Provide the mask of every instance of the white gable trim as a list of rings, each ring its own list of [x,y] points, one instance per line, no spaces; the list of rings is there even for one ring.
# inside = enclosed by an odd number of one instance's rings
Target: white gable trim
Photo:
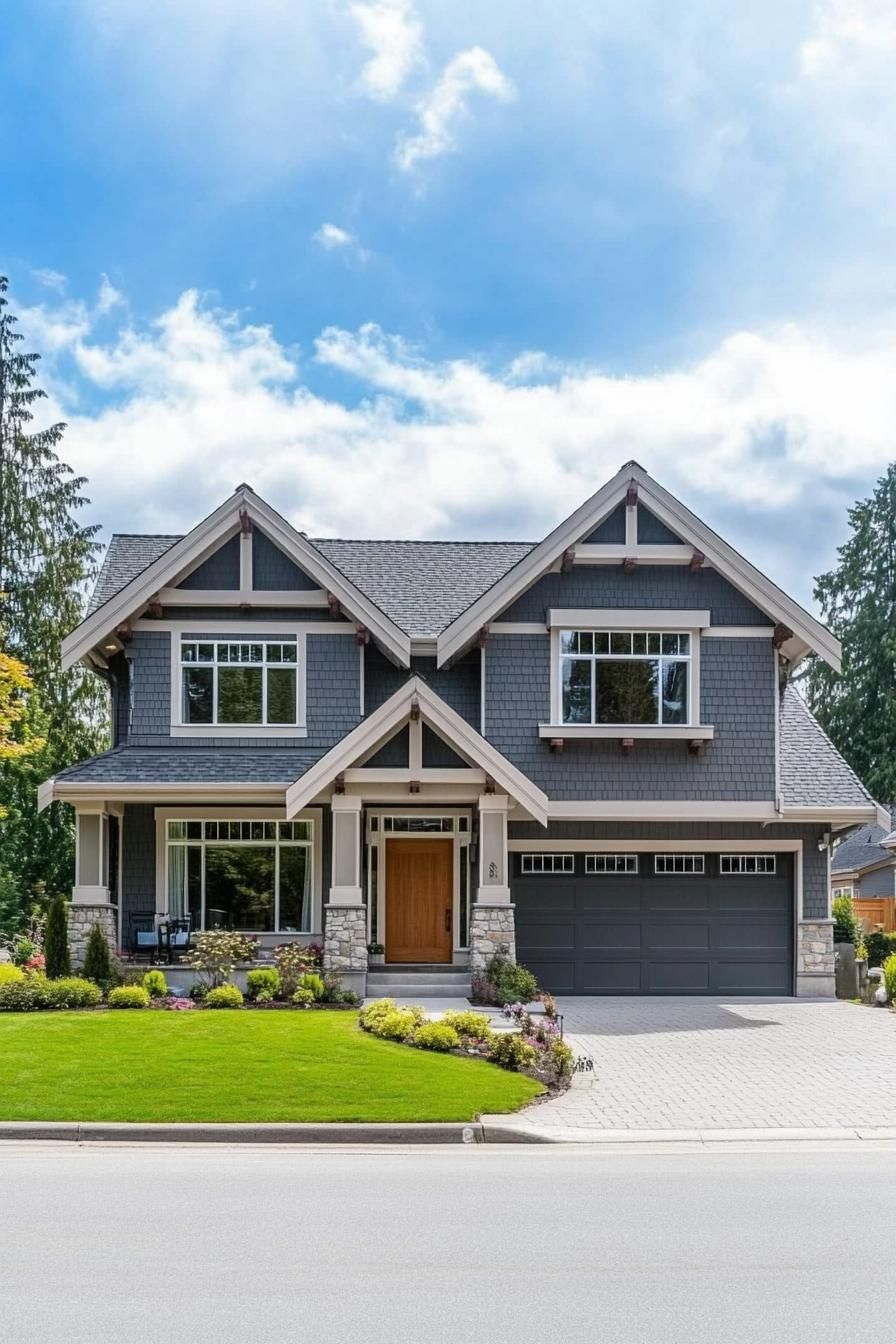
[[[821,624],[652,479],[638,463],[627,463],[619,472],[454,621],[438,636],[438,660],[440,667],[458,655],[492,619],[508,607],[570,549],[577,547],[621,502],[631,481],[638,484],[639,500],[678,536],[685,535],[704,556],[707,563],[717,570],[761,610],[793,631],[794,637],[783,650],[795,659],[811,648],[839,672],[841,652],[840,642]]]
[[[178,579],[195,568],[239,527],[239,511],[245,507],[251,517],[290,558],[338,600],[352,617],[363,624],[370,634],[400,666],[410,665],[410,638],[333,566],[330,561],[248,487],[240,489],[190,532],[87,618],[67,636],[62,645],[62,667],[67,670],[89,653],[97,643],[141,610],[148,600],[165,587],[173,586]],[[197,603],[201,605],[201,590],[195,590]]]
[[[371,715],[348,734],[286,790],[287,817],[292,817],[339,775],[355,765],[362,755],[393,732],[410,716],[415,698],[423,719],[462,755],[472,760],[492,778],[502,791],[514,798],[534,819],[546,826],[548,814],[548,798],[537,786],[491,745],[419,677],[413,676]]]

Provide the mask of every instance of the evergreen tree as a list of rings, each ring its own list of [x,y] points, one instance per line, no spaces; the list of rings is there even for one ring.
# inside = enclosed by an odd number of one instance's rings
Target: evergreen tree
[[[44,936],[45,971],[49,979],[57,979],[71,974],[71,965],[68,941],[68,922],[66,905],[61,896],[57,896],[51,903],[49,908]]]
[[[107,939],[100,924],[96,923],[92,927],[87,943],[84,962],[81,973],[84,977],[93,981],[105,990],[114,983],[115,977],[112,968],[110,951]]]
[[[817,577],[814,593],[824,619],[843,644],[843,668],[840,676],[819,659],[813,659],[806,675],[807,700],[832,740],[878,802],[896,799],[896,463],[878,481],[872,496],[855,504],[848,512],[851,536],[838,550],[837,568]]]
[[[60,668],[60,640],[82,619],[86,584],[94,576],[98,546],[95,527],[82,525],[77,518],[85,503],[83,478],[76,477],[58,456],[64,425],[32,428],[36,404],[46,395],[36,384],[37,354],[20,352],[21,335],[6,300],[7,280],[0,275],[0,623],[5,627],[7,652],[26,665],[37,689],[30,696],[23,730],[46,740],[40,752],[0,761],[0,804],[7,812],[0,833],[0,906],[6,906],[5,923],[24,917],[45,892],[64,891],[73,879],[73,824],[69,809],[56,804],[38,817],[36,806],[37,784],[66,765],[102,750],[107,744],[108,700],[103,684],[80,668],[63,674]]]

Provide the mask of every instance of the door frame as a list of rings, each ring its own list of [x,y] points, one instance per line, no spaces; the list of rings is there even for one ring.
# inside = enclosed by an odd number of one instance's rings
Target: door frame
[[[386,914],[387,885],[385,843],[389,838],[453,841],[452,884],[452,963],[457,961],[459,953],[466,953],[469,946],[469,924],[473,898],[470,847],[474,842],[472,808],[428,806],[423,808],[387,806],[368,809],[365,826],[365,899],[368,911],[368,938],[372,940],[373,916],[371,898],[372,871],[375,865],[376,901],[376,941],[385,946],[387,941]],[[384,817],[401,818],[451,818],[454,828],[450,831],[386,831],[383,822]],[[466,898],[466,941],[462,941],[461,917],[464,894]]]

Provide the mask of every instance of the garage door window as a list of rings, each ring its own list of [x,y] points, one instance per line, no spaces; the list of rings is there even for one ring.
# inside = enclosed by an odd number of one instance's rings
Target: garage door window
[[[574,870],[574,854],[539,853],[522,853],[521,858],[521,874],[572,874]]]
[[[585,860],[585,871],[589,874],[638,874],[638,856],[634,854],[601,854],[587,854]]]
[[[659,875],[701,875],[705,873],[705,856],[696,854],[657,854],[655,858],[655,873]]]
[[[748,854],[730,854],[720,856],[720,874],[725,875],[774,875],[776,871],[776,855]]]

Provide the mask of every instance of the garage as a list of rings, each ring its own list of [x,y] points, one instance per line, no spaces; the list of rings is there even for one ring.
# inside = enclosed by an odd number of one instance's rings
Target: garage
[[[514,854],[512,899],[515,905],[517,956],[553,993],[591,995],[792,995],[794,964],[793,854],[535,853]]]

